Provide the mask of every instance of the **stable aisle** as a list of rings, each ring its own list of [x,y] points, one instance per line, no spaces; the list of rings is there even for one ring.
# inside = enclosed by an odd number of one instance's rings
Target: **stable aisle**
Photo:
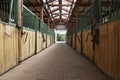
[[[95,67],[94,67],[92,63],[87,60],[87,59],[80,55],[74,50],[66,44],[55,44],[53,45],[36,55],[35,55],[32,57],[21,63],[16,67],[5,74],[1,76],[0,75],[0,80],[110,80],[101,72]]]

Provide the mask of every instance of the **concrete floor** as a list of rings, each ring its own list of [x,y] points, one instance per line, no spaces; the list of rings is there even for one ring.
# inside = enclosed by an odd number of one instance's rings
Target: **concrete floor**
[[[48,48],[36,55],[23,62],[18,66],[11,70],[7,73],[0,77],[0,80],[111,80],[109,79],[92,65],[87,59],[80,55],[75,51],[71,48],[65,44],[55,44]]]

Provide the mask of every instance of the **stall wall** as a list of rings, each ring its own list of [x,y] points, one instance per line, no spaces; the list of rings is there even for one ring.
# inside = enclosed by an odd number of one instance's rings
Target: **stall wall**
[[[43,34],[42,37],[42,41],[41,39],[42,43],[42,50],[46,48],[47,40],[46,42],[47,39],[46,34]]]
[[[7,25],[2,23],[0,23],[0,74],[1,74],[8,70],[14,66],[18,64],[19,60],[18,49],[18,29],[12,26]]]
[[[87,30],[83,32],[82,35],[82,45],[83,49],[82,47],[83,51],[82,49],[84,55],[91,60],[93,60],[94,53],[93,55],[94,51],[93,53],[93,45],[92,41],[91,30]]]
[[[41,51],[42,49],[42,41],[43,37],[42,39],[42,33],[41,32],[37,32],[37,53]]]
[[[52,36],[48,35],[47,36],[47,47],[51,46],[50,45],[50,37]]]
[[[76,48],[77,52],[81,54],[81,34],[78,32],[76,36]]]
[[[24,29],[24,30],[22,31],[26,33],[22,36],[22,53],[21,60],[23,60],[33,55],[34,53],[35,55],[35,31],[31,30]]]
[[[72,47],[75,48],[75,34],[73,34],[72,37]]]
[[[120,20],[118,21],[119,25],[118,27],[119,29],[119,44],[118,49],[119,47],[118,51],[119,49],[119,55],[118,53],[119,59],[118,64],[119,64],[118,68],[119,67],[118,71],[119,69],[119,73],[118,77],[119,79],[117,80],[120,80]]]
[[[83,31],[82,36],[83,55],[84,55],[88,58],[93,62],[95,62],[95,65],[101,70],[109,76],[114,80],[120,80],[120,55],[119,57],[120,53],[120,47],[119,49],[120,43],[120,19],[119,21],[118,20],[110,22],[109,22],[102,25],[96,27],[99,29],[99,43],[95,45],[95,50],[93,50],[93,44],[91,40],[92,40],[91,31],[92,30]]]
[[[81,34],[79,33],[77,33],[76,40],[76,49],[79,53],[80,47],[81,45],[82,47],[82,51],[83,55],[87,57],[90,60],[95,63],[96,66],[102,71],[110,77],[113,79],[111,80],[120,80],[120,20],[113,20],[115,21],[108,22],[101,25],[95,27],[99,29],[99,43],[97,44],[95,44],[95,49],[93,49],[93,45],[91,31],[90,29],[88,30],[83,31],[82,34],[82,44],[79,45],[79,41],[77,37]],[[72,47],[75,48],[75,36],[76,35],[72,34]],[[68,36],[68,42],[70,45],[70,39]]]
[[[119,72],[119,22],[117,21],[112,21],[114,22],[110,22],[106,24],[102,25],[98,27],[100,31],[100,38],[99,36],[100,40],[100,42],[97,46],[96,44],[95,55],[95,62],[98,67],[113,79],[116,80],[118,80]]]

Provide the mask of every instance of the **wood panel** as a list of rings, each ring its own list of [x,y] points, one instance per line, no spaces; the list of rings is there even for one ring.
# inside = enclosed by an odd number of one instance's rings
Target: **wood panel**
[[[0,22],[0,47],[1,45],[0,49],[1,53],[0,51],[0,74],[3,73],[8,70],[14,66],[18,64],[19,60],[18,55],[18,29],[14,27],[4,24],[1,24]]]
[[[109,56],[111,56],[111,64],[112,66],[109,66],[108,68],[111,68],[111,75],[110,72],[108,74],[113,77],[112,77],[115,80],[115,78],[117,77],[117,72],[118,70],[117,69],[118,69],[117,66],[118,63],[117,63],[117,60],[118,60],[118,24],[117,21],[114,21],[114,22],[108,23],[108,37],[109,37],[109,44],[108,44],[108,48],[109,48],[108,54],[109,53]],[[110,62],[110,61],[109,62]],[[109,63],[110,64],[110,63]],[[113,66],[114,65],[114,66]]]
[[[92,41],[91,30],[89,30],[88,35],[88,42],[87,40],[88,47],[87,47],[89,51],[88,52],[88,58],[91,60],[93,60],[93,45]]]
[[[22,36],[22,42],[23,40],[22,45],[22,56],[21,60],[23,60],[29,57],[35,53],[35,31],[29,30],[24,29],[23,31],[26,33]]]
[[[88,58],[91,60],[93,60],[93,44],[91,40],[92,40],[91,31],[92,30],[89,30],[85,31],[81,34],[84,34],[82,36],[82,40],[83,50],[83,54]]]
[[[99,26],[100,34],[100,38],[99,36],[100,41],[98,45],[96,45],[95,52],[95,64],[104,72],[114,80],[120,80],[118,79],[119,75],[118,76],[119,71],[118,71],[119,69],[119,64],[118,66],[119,60],[119,55],[118,53],[119,49],[118,45],[119,47],[118,40],[119,36],[118,33],[119,35],[118,31],[119,33],[118,29],[119,31],[118,21],[112,21],[114,22],[110,22],[103,25]]]
[[[50,35],[47,35],[47,47],[51,46],[50,45]]]
[[[119,60],[118,62],[119,66],[119,70],[118,68],[119,72],[118,78],[119,78],[118,80],[120,80],[120,79],[120,19],[118,23],[119,23],[118,29],[119,27],[119,47],[118,45],[119,53]]]
[[[0,73],[3,73],[4,71],[4,52],[3,45],[4,47],[3,40],[4,28],[2,24],[0,24]]]
[[[76,47],[75,46],[75,38],[73,33],[72,38],[72,48]]]
[[[83,51],[82,49],[84,55],[87,55],[87,42],[86,44],[87,32],[85,30],[82,34],[82,45],[83,49],[82,47]]]
[[[41,51],[42,49],[42,33],[38,32],[37,33],[37,52]]]
[[[76,47],[77,53],[78,51],[81,55],[81,40],[80,33],[77,33],[76,40]]]
[[[47,48],[46,47],[46,42],[47,38],[45,33],[44,36],[45,41],[43,41],[42,48],[43,49]]]

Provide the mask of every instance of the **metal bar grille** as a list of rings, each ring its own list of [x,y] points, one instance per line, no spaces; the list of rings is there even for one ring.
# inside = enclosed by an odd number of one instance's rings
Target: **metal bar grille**
[[[16,23],[17,25],[17,17],[19,16],[16,15],[18,11],[17,8],[17,0],[1,0],[0,3],[0,20],[4,22],[11,23]]]

